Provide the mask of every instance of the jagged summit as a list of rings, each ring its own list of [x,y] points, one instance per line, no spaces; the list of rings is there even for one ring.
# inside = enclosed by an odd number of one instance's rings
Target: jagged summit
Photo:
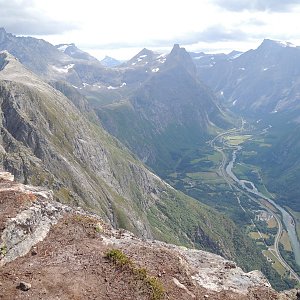
[[[86,60],[86,61],[95,62],[99,62],[97,59],[88,53],[84,51],[83,51],[76,46],[75,43],[72,43],[68,44],[60,44],[55,46],[58,50],[71,57],[75,59]]]
[[[2,27],[0,29],[0,44],[4,42],[7,36],[7,34],[6,30]]]
[[[47,86],[42,80],[31,71],[27,69],[24,65],[21,64],[17,58],[7,51],[2,51],[0,54],[0,80],[8,80],[16,82],[23,84],[27,84],[33,86],[37,89],[42,90]]]
[[[283,41],[274,40],[270,39],[264,39],[260,46],[259,45],[258,49],[264,49],[281,48],[296,48],[297,46],[289,42]]]
[[[149,63],[149,62],[153,61],[154,57],[157,56],[153,51],[146,48],[143,48],[140,52],[130,59],[126,64],[126,65],[131,66],[142,65],[142,66]]]
[[[181,65],[180,66],[185,68],[190,74],[195,75],[196,73],[196,68],[194,63],[191,57],[185,48],[179,46],[179,44],[174,44],[173,48],[169,55],[167,57],[166,66],[173,67],[177,65]]]
[[[59,44],[55,46],[56,48],[62,52],[66,52],[64,51],[69,47],[76,47],[75,44],[76,43],[71,43],[69,44]]]
[[[108,67],[114,67],[119,66],[122,62],[114,58],[109,56],[105,56],[100,62],[103,66]]]

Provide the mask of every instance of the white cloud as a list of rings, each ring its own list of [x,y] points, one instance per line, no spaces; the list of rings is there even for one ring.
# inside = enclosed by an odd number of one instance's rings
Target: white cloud
[[[140,49],[144,47],[164,50],[168,49],[175,43],[180,43],[192,50],[201,50],[222,51],[228,49],[246,50],[250,46],[255,48],[265,37],[283,40],[288,39],[296,44],[299,38],[298,31],[299,9],[296,5],[293,10],[288,10],[296,1],[287,1],[285,5],[277,0],[273,10],[269,9],[271,0],[256,1],[254,8],[248,9],[254,2],[250,0],[239,1],[235,0],[226,1],[212,0],[163,0],[154,0],[150,1],[140,0],[87,0],[83,1],[65,0],[0,0],[1,11],[0,16],[5,22],[1,24],[13,33],[36,36],[47,40],[55,44],[75,42],[78,47],[100,57],[106,54],[122,59],[131,57]],[[35,20],[34,24],[29,23],[30,19]],[[22,26],[21,18],[27,26]],[[265,3],[266,10],[261,3]]]

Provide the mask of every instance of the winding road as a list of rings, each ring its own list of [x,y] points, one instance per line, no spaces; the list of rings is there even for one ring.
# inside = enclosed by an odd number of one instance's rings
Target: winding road
[[[212,147],[222,155],[222,160],[219,167],[219,173],[224,179],[231,188],[247,196],[248,198],[262,206],[274,217],[278,225],[278,230],[275,239],[273,247],[270,247],[269,250],[278,260],[287,271],[289,271],[290,275],[294,278],[300,283],[300,278],[290,265],[285,261],[281,254],[279,250],[279,244],[280,238],[282,234],[283,228],[282,222],[276,213],[275,213],[261,201],[256,198],[262,198],[270,203],[274,207],[280,211],[286,211],[282,208],[278,209],[279,206],[272,200],[261,193],[257,189],[253,183],[249,181],[252,187],[252,189],[246,186],[244,181],[237,178],[235,174],[232,171],[233,166],[236,159],[236,155],[237,151],[241,149],[239,146],[230,146],[225,142],[224,137],[239,133],[240,134],[243,132],[244,121],[242,121],[242,126],[238,130],[237,128],[228,130],[228,131],[221,133],[209,142],[210,146]],[[225,148],[232,150],[232,159],[229,161],[224,151]],[[239,204],[241,208],[245,211],[244,207],[242,206],[238,195],[236,195]],[[220,146],[215,145],[218,141],[222,145]]]

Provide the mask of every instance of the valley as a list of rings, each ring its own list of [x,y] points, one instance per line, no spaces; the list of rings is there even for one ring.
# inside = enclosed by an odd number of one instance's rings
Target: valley
[[[298,178],[300,173],[298,107],[291,104],[284,106],[293,111],[276,111],[282,100],[268,94],[268,105],[256,116],[261,99],[248,108],[248,103],[242,103],[238,98],[259,99],[259,95],[251,94],[257,88],[245,89],[254,74],[267,67],[260,60],[256,61],[257,69],[251,71],[249,66],[256,58],[251,51],[221,55],[190,53],[176,43],[169,54],[161,54],[145,48],[128,61],[117,63],[112,69],[72,44],[54,45],[34,38],[13,36],[2,29],[3,40],[0,44],[0,65],[1,139],[0,160],[2,169],[11,172],[17,181],[53,189],[55,200],[73,206],[80,207],[96,214],[116,228],[126,229],[143,238],[155,239],[173,244],[212,252],[233,261],[245,271],[260,270],[276,290],[283,290],[299,286],[300,264],[299,242],[300,224]],[[276,43],[265,41],[255,52],[273,56],[273,47],[284,58],[289,50]],[[245,82],[238,77],[245,72]],[[290,53],[298,57],[298,49]],[[278,68],[278,77],[284,76]],[[239,89],[235,83],[243,84]]]
[[[207,148],[207,156],[200,158],[194,158],[182,168],[184,172],[180,173],[180,163],[175,172],[169,175],[169,181],[189,194],[196,198],[205,198],[201,191],[210,187],[215,202],[211,204],[221,211],[228,213],[229,206],[231,216],[244,227],[245,231],[252,238],[273,267],[281,276],[295,280],[300,284],[300,245],[296,230],[298,222],[289,211],[289,207],[283,207],[274,201],[278,200],[275,194],[269,193],[262,176],[260,167],[243,162],[243,156],[252,155],[251,151],[244,150],[244,142],[257,143],[257,147],[268,147],[264,140],[264,135],[269,131],[265,129],[261,130],[250,125],[242,119],[238,128],[231,129],[221,133],[208,142],[211,152]],[[223,204],[216,196],[227,195]],[[204,173],[203,165],[207,165]],[[197,164],[201,172],[197,171]]]

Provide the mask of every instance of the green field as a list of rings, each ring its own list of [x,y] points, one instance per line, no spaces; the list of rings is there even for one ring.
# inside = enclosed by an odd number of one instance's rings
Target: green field
[[[236,135],[234,136],[226,136],[226,138],[225,138],[228,144],[233,145],[231,146],[236,146],[241,144],[244,143],[244,142],[252,137],[251,135]]]
[[[268,250],[264,250],[263,253],[264,256],[268,258],[272,261],[272,266],[281,276],[285,276],[287,272],[286,270],[278,260],[275,255]]]

